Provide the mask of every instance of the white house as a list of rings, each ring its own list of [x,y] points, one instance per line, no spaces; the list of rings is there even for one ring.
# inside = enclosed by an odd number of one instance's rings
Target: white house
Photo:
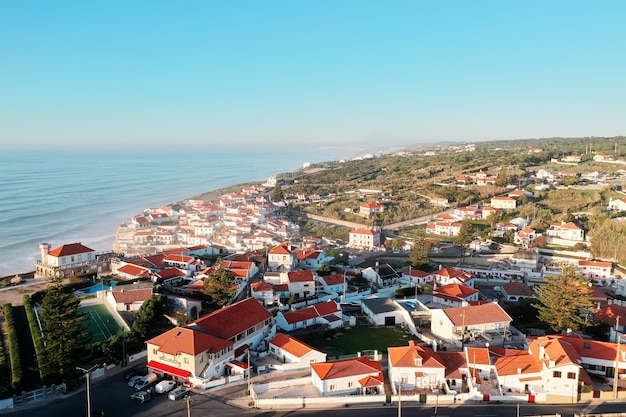
[[[343,294],[346,289],[346,279],[344,275],[339,273],[336,273],[328,275],[322,276],[316,278],[318,283],[320,283],[324,291],[329,294],[335,293],[338,294]]]
[[[270,355],[284,363],[296,363],[302,365],[302,369],[309,368],[310,364],[313,363],[325,362],[327,357],[326,353],[319,351],[295,338],[283,333],[278,333],[271,340],[269,343],[269,349]]]
[[[429,282],[433,281],[433,277],[431,273],[415,269],[411,269],[402,273],[402,279],[407,280],[411,283],[417,285],[423,285]]]
[[[288,243],[283,243],[272,248],[268,254],[268,266],[271,271],[289,271],[293,269],[297,263],[296,254],[296,247]]]
[[[395,347],[388,347],[388,376],[391,387],[393,393],[397,395],[399,383],[402,387],[402,391],[412,391],[418,389],[438,389],[446,380],[445,376],[446,367],[436,351],[431,349],[417,345],[411,340],[407,346]]]
[[[49,277],[63,276],[64,273],[71,271],[70,276],[79,273],[94,272],[94,268],[96,263],[96,251],[83,245],[79,241],[78,243],[66,244],[51,250],[51,245],[47,243],[40,244],[40,250],[41,260],[36,262],[36,272],[38,276]]]
[[[460,307],[464,305],[468,305],[469,302],[477,302],[480,291],[474,288],[468,286],[455,283],[451,283],[440,287],[433,290],[432,295],[432,302],[438,304],[451,307]]]
[[[109,305],[117,311],[138,311],[143,303],[153,295],[153,287],[148,288],[142,288],[138,289],[128,288],[115,289],[106,291],[106,300]]]
[[[456,222],[442,221],[437,221],[430,223],[426,226],[425,233],[446,236],[456,236],[459,234],[461,227],[461,223]]]
[[[513,198],[509,197],[493,197],[491,200],[490,206],[499,209],[514,209],[516,208],[517,200]]]
[[[509,326],[512,320],[510,316],[495,302],[480,305],[438,309],[432,310],[431,333],[437,338],[453,343],[461,345],[464,339],[469,339],[482,334],[487,334],[489,338],[501,338],[509,333]]]
[[[546,235],[550,237],[554,237],[565,240],[569,240],[573,241],[580,242],[584,241],[584,230],[572,222],[562,222],[558,223],[551,223],[550,228],[546,231]]]
[[[367,250],[371,250],[375,248],[380,245],[380,232],[375,230],[367,229],[358,229],[352,230],[349,234],[349,246],[355,248]]]
[[[413,322],[409,312],[393,299],[386,297],[383,298],[365,298],[361,299],[361,308],[363,313],[368,317],[369,321],[375,325],[382,326],[392,326],[399,325],[406,322]]]
[[[312,383],[319,391],[322,396],[337,395],[351,395],[380,394],[384,393],[384,379],[380,362],[372,360],[365,356],[361,357],[311,364],[311,377]]]
[[[277,297],[274,296],[274,292],[272,286],[268,283],[264,281],[258,281],[250,285],[251,291],[251,296],[259,301],[262,305],[267,306],[273,305],[277,301]]]
[[[608,205],[607,209],[610,210],[622,211],[626,211],[626,198],[620,198],[622,199],[617,199],[615,200],[611,199]]]
[[[343,313],[338,303],[330,299],[329,301],[315,304],[311,306],[299,310],[283,312],[278,312],[275,319],[277,327],[282,330],[288,332],[299,329],[320,325],[332,329],[338,328],[343,326]]]
[[[459,284],[465,285],[474,288],[474,277],[472,273],[464,271],[457,270],[453,268],[446,267],[433,272],[432,276],[437,286],[441,286],[454,283]]]
[[[598,261],[578,260],[578,267],[584,277],[588,279],[609,279],[614,277],[613,272],[613,263],[605,261]]]

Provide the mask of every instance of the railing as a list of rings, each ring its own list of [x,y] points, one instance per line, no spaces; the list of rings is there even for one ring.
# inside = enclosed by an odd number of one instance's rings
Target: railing
[[[51,387],[47,387],[32,391],[25,392],[21,395],[17,395],[13,397],[13,402],[14,406],[20,406],[27,403],[38,400],[58,395],[62,393],[63,389],[63,385],[52,385]]]

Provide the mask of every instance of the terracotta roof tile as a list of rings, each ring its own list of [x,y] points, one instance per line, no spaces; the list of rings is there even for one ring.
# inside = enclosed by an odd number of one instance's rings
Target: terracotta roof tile
[[[186,353],[194,356],[200,353],[207,351],[210,353],[216,353],[232,345],[234,343],[226,340],[187,328],[181,327],[176,327],[146,342],[146,343],[158,346],[159,351],[167,354],[176,355],[180,353]]]
[[[55,257],[60,257],[86,253],[90,252],[94,252],[94,250],[83,245],[79,242],[80,243],[74,243],[70,244],[62,245],[48,252],[48,255]]]
[[[199,327],[212,335],[228,340],[259,323],[272,318],[272,316],[255,298],[248,298],[217,310],[193,322],[193,324]]]
[[[291,336],[281,333],[277,333],[275,337],[270,341],[270,343],[295,356],[301,358],[313,351],[317,351],[317,350],[301,341]]]

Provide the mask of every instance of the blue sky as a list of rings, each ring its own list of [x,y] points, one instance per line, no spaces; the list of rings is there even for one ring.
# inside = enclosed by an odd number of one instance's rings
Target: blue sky
[[[470,141],[561,136],[610,136],[626,134],[624,116],[626,41],[626,1],[368,1],[364,0],[266,1],[48,1],[4,0],[0,4],[0,148],[73,148],[109,146],[127,147],[268,145],[340,147],[365,146],[384,148],[447,141]]]

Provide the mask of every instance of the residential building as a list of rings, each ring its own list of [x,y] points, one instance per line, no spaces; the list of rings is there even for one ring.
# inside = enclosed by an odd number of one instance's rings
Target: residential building
[[[361,357],[311,364],[311,377],[312,383],[319,391],[321,396],[338,395],[349,395],[353,394],[360,395],[384,393],[384,379],[380,362],[372,360],[365,356]]]
[[[502,285],[502,294],[507,302],[516,302],[521,300],[525,298],[530,298],[534,297],[534,293],[532,289],[527,285],[521,282],[516,281],[512,281],[512,282]]]
[[[127,289],[122,288],[120,289],[113,288],[105,292],[106,301],[115,311],[138,311],[145,301],[149,299],[153,294],[153,287],[134,289],[133,288]]]
[[[339,304],[336,301],[330,300],[329,301],[315,304],[311,306],[302,309],[284,312],[278,311],[276,318],[276,324],[278,328],[284,331],[289,332],[297,329],[301,329],[314,326],[322,326],[328,329],[335,329],[343,326],[343,313]]]
[[[555,237],[560,239],[580,242],[584,241],[585,235],[584,230],[572,222],[561,222],[559,223],[551,223],[550,228],[546,231],[546,235],[550,237]]]
[[[366,217],[370,217],[385,211],[385,205],[377,201],[371,202],[365,203],[360,205],[359,210],[360,214]]]
[[[432,295],[432,302],[438,304],[450,307],[460,307],[464,305],[469,305],[470,302],[477,302],[480,291],[474,288],[465,285],[454,283],[444,285],[433,290]]]
[[[495,208],[498,209],[503,209],[505,210],[510,209],[514,209],[516,208],[517,200],[513,198],[509,197],[494,197],[492,198],[491,199],[490,206]]]
[[[357,229],[349,232],[349,246],[355,248],[365,250],[372,250],[380,245],[380,232],[375,230],[367,229]]]
[[[388,347],[388,376],[393,394],[398,394],[398,387],[401,386],[403,391],[414,391],[420,389],[426,389],[430,390],[440,388],[442,384],[446,383],[446,367],[438,353],[429,348],[420,346],[413,341],[409,341],[408,346],[392,347]]]
[[[297,264],[296,252],[297,248],[289,243],[283,243],[271,249],[268,255],[268,266],[271,271],[291,271]]]
[[[302,364],[302,369],[309,368],[311,363],[325,362],[327,358],[326,353],[317,350],[294,337],[283,333],[278,333],[269,341],[269,354],[283,363],[294,364]]]
[[[609,279],[614,278],[613,271],[613,263],[606,261],[601,261],[579,260],[578,263],[578,267],[584,278],[591,279]]]
[[[509,334],[509,326],[512,320],[510,316],[496,302],[479,305],[439,309],[432,310],[431,332],[436,337],[454,344],[462,345],[462,341],[467,339],[471,340],[475,337],[482,334],[487,334],[489,339],[498,338],[502,339]]]

